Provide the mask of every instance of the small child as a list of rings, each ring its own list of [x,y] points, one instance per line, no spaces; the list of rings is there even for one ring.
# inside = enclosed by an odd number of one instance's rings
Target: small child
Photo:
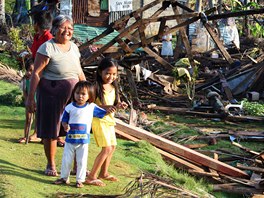
[[[62,125],[65,131],[67,132],[62,161],[61,170],[61,178],[55,181],[54,184],[70,184],[69,178],[72,164],[75,154],[76,154],[77,167],[76,180],[76,187],[79,188],[83,187],[83,182],[85,181],[87,165],[88,151],[88,144],[90,141],[90,133],[93,116],[94,117],[102,118],[107,112],[93,103],[90,103],[87,101],[92,99],[92,88],[87,81],[79,81],[75,86],[73,90],[72,95],[73,102],[67,105],[62,116]]]
[[[96,99],[95,103],[101,107],[106,109],[110,113],[101,119],[93,118],[92,129],[97,145],[102,148],[100,153],[96,157],[92,170],[91,170],[85,183],[91,185],[101,186],[105,186],[105,183],[102,182],[101,179],[111,181],[118,181],[118,179],[114,176],[109,173],[108,170],[111,160],[117,144],[115,132],[115,125],[114,112],[118,109],[126,109],[128,105],[124,102],[121,102],[119,97],[117,80],[118,74],[118,66],[117,62],[113,59],[109,58],[104,58],[100,63],[97,69],[96,76]],[[99,170],[100,170],[99,176],[97,177]]]
[[[33,60],[34,59],[30,58],[25,62],[25,66],[26,72],[22,80],[22,86],[24,101],[26,101],[28,96],[30,84],[30,80],[32,72],[33,72],[34,66]],[[25,143],[26,141],[27,132],[30,128],[32,124],[33,121],[34,120],[29,118],[34,117],[34,113],[30,113],[26,108],[25,112],[26,120],[25,119],[24,132],[24,137],[21,138],[17,141],[20,143]],[[38,142],[40,142],[40,140],[42,139],[38,138]],[[34,135],[36,132],[35,130]],[[36,128],[35,129],[36,131]]]

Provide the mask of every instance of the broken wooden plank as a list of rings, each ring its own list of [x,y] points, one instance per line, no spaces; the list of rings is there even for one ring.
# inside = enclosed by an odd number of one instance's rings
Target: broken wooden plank
[[[239,186],[238,184],[234,183],[230,183],[226,184],[221,184],[213,185],[213,191],[222,191],[230,193],[242,194],[241,195],[249,193],[250,194],[262,194],[263,192],[263,190],[258,190],[254,188],[249,187]]]
[[[176,155],[181,156],[191,161],[211,168],[218,171],[234,177],[248,177],[248,175],[244,172],[238,169],[224,163],[213,159],[207,156],[190,149],[171,141],[154,134],[151,133],[140,128],[134,127],[127,124],[118,119],[116,119],[116,128],[119,130],[124,131],[128,134],[147,141],[155,146],[156,146],[167,151]]]
[[[168,113],[173,113],[189,115],[205,117],[210,118],[222,118],[224,117],[220,114],[214,113],[208,113],[195,111],[191,111],[187,108],[175,108],[171,107],[155,106],[151,106],[151,109],[156,110],[162,111]],[[264,117],[248,116],[233,116],[229,115],[223,119],[235,122],[249,121],[264,122]]]
[[[234,17],[245,16],[247,15],[260,14],[264,13],[264,8],[260,8],[262,9],[256,9],[250,10],[240,11],[227,13],[214,15],[209,15],[207,16],[207,20],[214,20],[227,18]]]
[[[232,64],[234,62],[230,55],[225,48],[223,44],[220,40],[219,36],[215,33],[212,27],[206,22],[203,23],[203,24],[206,29],[217,46],[225,59],[227,60],[229,64]]]
[[[252,150],[248,148],[243,146],[240,144],[236,142],[232,141],[232,143],[231,141],[232,145],[234,145],[243,150],[254,155],[260,155],[260,153]]]
[[[184,144],[182,145],[188,148],[193,149],[202,148],[208,146],[208,144]]]
[[[202,172],[195,170],[189,170],[188,172],[193,174],[196,175],[200,176],[215,177],[219,177],[219,174],[215,173],[211,173],[203,171],[204,172]]]
[[[245,170],[250,170],[255,172],[264,173],[264,169],[263,168],[255,167],[245,166],[241,164],[238,163],[236,166],[238,168]]]
[[[187,161],[169,153],[161,149],[155,147],[159,153],[163,156],[164,159],[173,163],[175,167],[186,170],[193,169],[191,170],[201,171],[199,172],[205,171],[202,168]],[[126,138],[127,139],[136,142],[141,140],[124,132],[116,128],[115,127],[115,132],[119,135],[120,135]]]
[[[143,48],[145,52],[156,59],[156,61],[157,61],[163,65],[166,69],[172,70],[173,66],[171,64],[161,57],[156,53],[149,48],[147,47],[145,47]]]

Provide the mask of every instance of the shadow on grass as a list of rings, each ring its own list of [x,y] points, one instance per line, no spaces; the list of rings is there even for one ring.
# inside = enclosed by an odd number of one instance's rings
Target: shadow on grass
[[[48,184],[52,184],[51,183],[49,180],[44,180],[46,179],[36,177],[32,175],[32,173],[41,175],[45,176],[44,173],[44,171],[28,169],[29,168],[22,167],[4,160],[0,159],[0,171],[1,169],[0,175],[8,175],[20,177],[27,179],[28,179],[44,183]],[[30,173],[28,173],[24,172],[26,171]],[[20,168],[21,170],[21,171],[19,170]]]
[[[18,120],[4,119],[0,119],[0,128],[11,129],[22,129],[23,131],[25,120]]]

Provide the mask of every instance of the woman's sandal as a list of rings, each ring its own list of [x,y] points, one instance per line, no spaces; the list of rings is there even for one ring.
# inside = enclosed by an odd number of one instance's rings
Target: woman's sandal
[[[58,179],[54,182],[52,183],[57,185],[64,184],[69,185],[70,183],[69,179],[66,180],[62,178]]]
[[[44,173],[44,174],[48,176],[55,176],[53,177],[58,176],[57,170],[55,169],[53,169],[49,166],[48,165]]]

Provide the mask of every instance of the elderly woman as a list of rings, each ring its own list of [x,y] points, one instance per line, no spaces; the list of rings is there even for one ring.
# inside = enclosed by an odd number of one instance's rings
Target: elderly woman
[[[30,90],[27,102],[27,107],[30,113],[37,110],[37,136],[43,139],[44,149],[47,160],[47,166],[45,172],[46,175],[51,176],[57,176],[55,161],[55,158],[57,146],[57,137],[59,136],[60,128],[60,118],[64,108],[71,97],[71,93],[74,86],[79,80],[85,80],[85,76],[81,68],[80,61],[80,54],[78,48],[71,40],[73,33],[73,20],[68,16],[64,15],[60,15],[53,19],[51,33],[53,34],[54,38],[46,42],[39,47],[34,64],[34,70],[32,74],[31,81]],[[37,106],[35,103],[34,96],[37,89]]]

